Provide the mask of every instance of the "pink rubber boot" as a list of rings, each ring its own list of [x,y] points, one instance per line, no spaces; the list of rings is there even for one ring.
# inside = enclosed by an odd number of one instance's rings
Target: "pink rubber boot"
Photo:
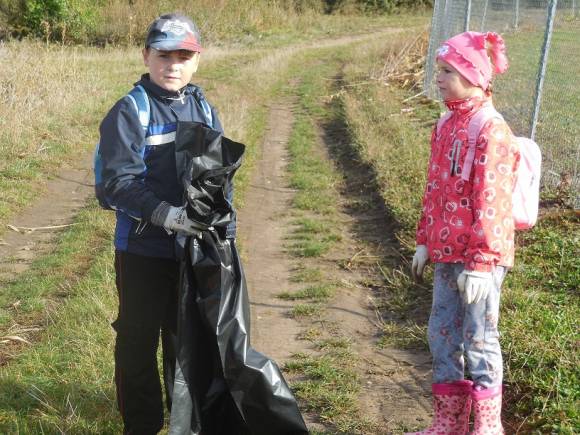
[[[422,431],[405,434],[408,435],[463,435],[467,434],[471,405],[472,382],[467,380],[462,380],[451,383],[437,384],[432,384],[434,416],[432,426]]]
[[[474,420],[473,435],[503,435],[504,431],[501,421],[502,393],[502,386],[498,386],[480,390],[474,389],[472,395],[474,414]]]

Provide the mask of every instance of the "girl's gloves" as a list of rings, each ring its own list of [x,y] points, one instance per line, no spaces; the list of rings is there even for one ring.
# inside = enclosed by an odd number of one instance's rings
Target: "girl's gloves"
[[[209,229],[207,227],[192,220],[188,217],[185,207],[175,207],[166,202],[162,202],[154,211],[151,218],[151,222],[156,225],[164,227],[169,232],[178,232],[190,236],[199,236],[203,230]]]
[[[413,257],[411,270],[413,278],[418,282],[422,282],[423,274],[425,266],[429,260],[429,254],[426,245],[419,245],[416,247],[416,251]]]
[[[493,281],[493,274],[490,272],[484,272],[464,270],[458,277],[457,280],[458,289],[462,294],[464,302],[468,304],[476,303],[481,300],[485,300],[494,284]]]

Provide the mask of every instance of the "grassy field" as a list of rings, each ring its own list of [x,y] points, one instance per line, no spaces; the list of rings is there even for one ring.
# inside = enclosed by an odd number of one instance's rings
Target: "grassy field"
[[[15,359],[0,369],[0,433],[120,433],[120,421],[114,402],[111,349],[113,334],[110,325],[115,313],[116,296],[114,288],[110,242],[113,226],[113,216],[90,205],[78,216],[74,228],[63,233],[51,254],[38,259],[27,274],[11,282],[3,282],[0,294],[0,325],[2,336],[21,337],[4,350]],[[57,173],[59,167],[92,150],[97,139],[97,126],[108,107],[128,90],[143,69],[138,49],[69,47],[29,42],[11,42],[0,46],[2,58],[13,58],[14,72],[0,71],[0,81],[10,90],[2,93],[1,122],[14,127],[0,132],[1,153],[0,180],[2,195],[0,206],[0,222],[1,228],[36,196],[42,193],[47,176]],[[290,73],[289,65],[300,53],[312,49],[311,32],[300,39],[266,38],[250,46],[216,47],[205,52],[200,69],[195,81],[203,86],[210,101],[217,106],[228,136],[248,144],[245,163],[236,180],[236,204],[241,207],[256,151],[265,127],[266,107],[273,97],[282,93]],[[381,18],[367,21],[368,29],[404,22],[404,18]],[[334,44],[331,33],[319,44]],[[422,18],[411,17],[406,23],[418,23]],[[42,79],[44,86],[39,90],[35,83]],[[35,61],[42,69],[30,68]]]
[[[338,176],[302,147],[315,135],[315,122],[328,117],[341,119],[354,139],[353,151],[373,168],[382,196],[396,225],[404,261],[383,266],[385,340],[400,346],[425,346],[425,327],[430,301],[429,287],[411,284],[406,263],[414,247],[413,234],[423,188],[430,130],[441,108],[431,102],[411,97],[418,92],[399,88],[396,83],[378,80],[394,49],[406,46],[403,40],[386,45],[384,40],[362,44],[355,50],[331,49],[300,57],[311,48],[308,41],[330,28],[330,36],[340,34],[357,20],[333,17],[330,26],[316,25],[310,33],[264,33],[264,37],[240,37],[235,46],[210,48],[204,55],[198,78],[209,98],[219,108],[228,135],[249,145],[247,162],[237,176],[236,201],[243,206],[243,194],[265,125],[266,105],[274,96],[293,91],[281,86],[290,75],[302,78],[299,94],[301,111],[291,141],[296,164],[292,169],[292,184],[300,191],[296,199],[296,231],[288,249],[301,258],[322,256],[340,237],[323,231],[333,220],[333,202],[312,194],[313,188],[331,187]],[[0,296],[0,330],[5,335],[23,335],[34,341],[34,346],[13,346],[15,360],[0,368],[0,433],[120,433],[120,422],[114,403],[111,348],[116,297],[114,289],[111,248],[112,216],[90,205],[76,218],[77,226],[63,233],[53,253],[38,260],[26,277],[2,285]],[[0,238],[5,224],[42,191],[46,177],[94,146],[98,122],[114,100],[124,94],[143,69],[137,49],[66,47],[27,42],[0,44],[0,60],[11,59],[12,69],[0,69],[0,192]],[[574,212],[549,211],[534,230],[520,235],[516,264],[505,285],[501,325],[506,371],[507,415],[514,431],[572,433],[580,426],[577,314],[580,307],[577,285],[580,280],[580,222]],[[366,424],[356,420],[357,410],[348,406],[357,386],[350,383],[348,343],[319,341],[327,356],[318,361],[301,354],[289,368],[310,376],[296,387],[299,395],[338,427],[348,430],[348,424]],[[333,288],[319,269],[303,268],[293,277],[306,285],[303,293],[281,296],[309,302],[297,306],[294,316],[312,315],[311,302],[322,303],[333,295]],[[397,22],[388,18],[366,22],[366,30]],[[415,18],[399,23],[408,24],[419,20]],[[307,338],[316,340],[316,330]]]

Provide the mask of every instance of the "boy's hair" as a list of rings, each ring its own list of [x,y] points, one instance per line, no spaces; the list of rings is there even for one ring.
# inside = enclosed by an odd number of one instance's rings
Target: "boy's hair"
[[[494,73],[500,74],[505,72],[508,67],[508,62],[505,45],[503,39],[499,34],[492,32],[483,33],[475,32],[464,32],[453,37],[443,43],[441,47],[437,50],[437,58],[448,63],[453,67],[466,79],[475,86],[481,87],[485,91],[487,91]]]
[[[202,47],[200,41],[200,35],[197,27],[191,19],[185,15],[174,13],[168,13],[160,16],[153,21],[148,29],[145,44],[145,48],[152,48],[162,51],[185,50],[196,52],[202,52]]]

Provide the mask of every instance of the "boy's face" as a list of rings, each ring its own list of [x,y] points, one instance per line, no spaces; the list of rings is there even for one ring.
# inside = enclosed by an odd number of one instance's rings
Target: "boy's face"
[[[483,95],[483,90],[479,87],[473,85],[466,79],[452,66],[448,63],[440,59],[437,59],[438,72],[436,78],[436,83],[439,89],[441,95],[444,101],[459,100],[469,98],[478,95]]]
[[[189,83],[199,64],[200,53],[186,50],[160,51],[153,48],[145,48],[143,51],[144,64],[148,67],[151,81],[166,90],[175,92]]]

